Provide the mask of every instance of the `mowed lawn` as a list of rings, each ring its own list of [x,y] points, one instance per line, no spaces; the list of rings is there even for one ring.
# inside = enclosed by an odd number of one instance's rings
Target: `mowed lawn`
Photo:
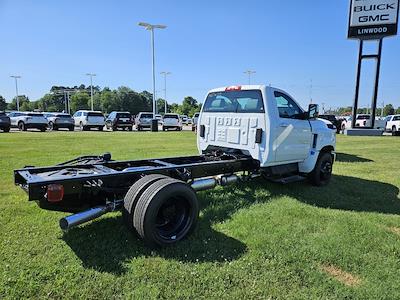
[[[400,201],[399,197],[400,177],[400,137],[352,137],[338,136],[338,156],[331,185],[323,188],[312,187],[306,181],[282,186],[261,180],[199,193],[199,200],[202,208],[198,227],[188,239],[173,247],[157,250],[148,250],[137,237],[126,230],[119,213],[113,213],[64,234],[58,227],[58,221],[65,213],[40,210],[35,203],[28,202],[26,194],[13,184],[13,170],[27,165],[44,166],[64,161],[80,155],[111,152],[114,159],[132,159],[189,155],[197,153],[194,133],[190,132],[74,132],[53,132],[49,133],[30,132],[0,134],[0,298],[38,298],[99,299],[127,298],[148,299],[156,298],[171,299],[308,299],[313,298],[336,299],[350,298],[367,299],[400,299]]]

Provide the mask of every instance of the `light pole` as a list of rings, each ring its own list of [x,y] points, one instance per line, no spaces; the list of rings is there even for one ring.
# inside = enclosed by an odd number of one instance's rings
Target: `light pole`
[[[250,86],[251,80],[251,75],[256,73],[256,71],[251,70],[247,70],[242,73],[244,73],[248,75],[248,83]]]
[[[18,89],[18,85],[17,80],[21,78],[21,76],[17,75],[11,75],[10,77],[15,79],[16,95],[16,101],[17,107],[17,111],[19,111],[19,100]]]
[[[92,73],[88,73],[85,75],[90,76],[91,96],[91,108],[92,112],[94,110],[93,97],[93,76],[96,76],[96,74]]]
[[[156,90],[155,85],[155,60],[154,41],[154,30],[155,28],[160,29],[164,29],[167,27],[164,25],[156,25],[143,22],[138,23],[138,25],[144,27],[151,32],[151,41],[152,61],[152,67],[153,87],[153,118],[155,118],[156,110],[156,101],[155,96]]]
[[[168,74],[169,75],[172,73],[168,71],[164,71],[159,74],[164,75],[164,98],[165,108],[164,112],[166,115],[167,111],[167,79],[166,79]]]

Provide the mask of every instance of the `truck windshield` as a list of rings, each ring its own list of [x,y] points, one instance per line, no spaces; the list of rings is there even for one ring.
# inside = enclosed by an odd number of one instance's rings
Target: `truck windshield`
[[[261,91],[257,90],[245,90],[241,91],[232,91],[214,92],[209,94],[205,102],[203,112],[222,112],[245,113],[264,113],[264,108],[262,98]]]

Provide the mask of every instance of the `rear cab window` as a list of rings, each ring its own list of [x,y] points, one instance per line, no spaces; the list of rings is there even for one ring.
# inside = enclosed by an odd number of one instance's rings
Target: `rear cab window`
[[[88,111],[87,116],[94,117],[104,117],[102,113],[100,112],[89,112]]]
[[[141,113],[140,118],[147,119],[152,119],[153,117],[153,115],[151,114],[142,114]]]
[[[166,114],[165,116],[164,114],[164,119],[179,119],[179,116],[178,115],[170,114]]]
[[[116,117],[121,118],[131,118],[131,114],[127,113],[118,113],[117,112]]]
[[[234,113],[264,113],[264,107],[263,102],[262,95],[260,90],[242,90],[238,91],[228,91],[214,92],[210,93],[207,97],[204,105],[203,112]]]

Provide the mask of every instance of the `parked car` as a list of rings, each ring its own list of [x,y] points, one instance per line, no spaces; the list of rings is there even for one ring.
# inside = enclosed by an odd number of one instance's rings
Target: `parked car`
[[[186,115],[182,115],[180,116],[182,123],[183,124],[188,125],[188,116]]]
[[[77,126],[83,131],[89,130],[92,128],[98,128],[98,130],[102,131],[105,124],[105,119],[103,113],[99,111],[79,110],[73,115],[74,121],[75,126]]]
[[[367,114],[358,114],[356,117],[355,127],[367,127],[371,126],[371,115]],[[385,120],[381,120],[380,118],[375,118],[374,127],[375,129],[379,129],[384,130],[386,126],[386,124]],[[343,120],[341,126],[341,130],[344,132],[345,129],[347,129],[351,128],[352,122],[352,116],[350,116],[347,120]]]
[[[149,112],[140,112],[137,116],[135,121],[136,127],[137,130],[140,131],[144,128],[149,128],[150,130],[151,126],[153,117],[153,113]]]
[[[319,115],[319,119],[320,118],[330,121],[336,128],[336,132],[339,133],[341,129],[341,125],[342,121],[343,120],[337,119],[335,115],[331,115],[323,114],[324,115]]]
[[[288,183],[308,179],[316,186],[324,186],[330,182],[335,159],[336,135],[327,125],[328,121],[318,119],[318,106],[312,103],[305,112],[291,96],[282,90],[263,85],[231,86],[211,90],[207,96],[199,118],[197,141],[199,156],[179,156],[163,159],[112,161],[110,153],[100,156],[84,156],[51,167],[41,168],[28,167],[14,171],[14,182],[27,192],[29,199],[39,202],[41,208],[50,210],[73,211],[77,213],[62,218],[59,222],[61,229],[67,230],[121,208],[124,221],[129,231],[140,237],[151,247],[170,246],[184,239],[194,228],[198,219],[200,204],[195,192],[212,189],[219,185],[224,186],[237,182],[246,182],[257,178],[261,175],[275,182]],[[323,193],[328,194],[330,190],[314,190],[308,194]],[[113,226],[113,228],[100,228],[97,230],[119,230],[121,226]],[[293,195],[298,191],[303,193],[304,188],[293,188]],[[122,234],[112,232],[116,240]],[[231,197],[232,206],[236,197]],[[85,164],[84,171],[81,164]]]
[[[391,132],[393,136],[395,136],[400,134],[400,115],[391,115],[386,118],[386,122],[385,131],[390,132]]]
[[[188,125],[192,124],[193,122],[192,118],[188,118],[187,121]]]
[[[5,132],[9,132],[10,130],[11,125],[10,118],[7,116],[5,112],[0,112],[0,129],[4,131]]]
[[[134,120],[133,122],[133,117],[130,112],[124,112],[112,111],[108,116],[105,122],[106,126],[107,129],[111,129],[114,131],[118,129],[118,128],[122,128],[123,130],[127,129],[130,131],[132,131]]]
[[[11,112],[9,115],[11,123],[11,127],[15,127],[19,128],[20,131],[25,131],[28,129],[33,128],[41,130],[42,132],[45,131],[48,125],[47,120],[43,114],[42,113],[28,112],[22,112],[19,111],[15,112]]]
[[[74,120],[70,114],[64,113],[43,113],[46,118],[48,122],[48,129],[51,130],[57,130],[61,128],[65,128],[70,130],[68,131],[74,131]]]
[[[192,120],[193,118],[192,127],[192,131],[196,131],[197,127],[198,120],[199,116],[199,113],[196,113],[194,114]]]
[[[168,113],[169,114],[165,114],[163,118],[163,128],[162,126],[163,131],[165,131],[169,129],[174,129],[180,131],[182,130],[182,123],[178,114]]]

